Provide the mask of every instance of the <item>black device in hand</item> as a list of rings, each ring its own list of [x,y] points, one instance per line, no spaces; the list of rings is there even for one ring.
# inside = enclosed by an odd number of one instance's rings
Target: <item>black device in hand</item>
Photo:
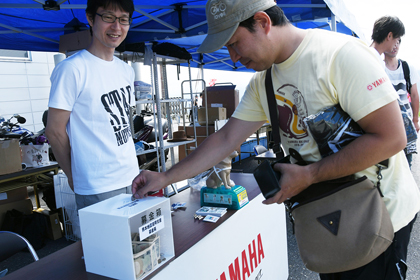
[[[255,170],[253,174],[255,178],[264,197],[268,199],[275,195],[281,189],[279,183],[281,176],[279,172],[274,171],[272,166],[268,160],[264,160]]]

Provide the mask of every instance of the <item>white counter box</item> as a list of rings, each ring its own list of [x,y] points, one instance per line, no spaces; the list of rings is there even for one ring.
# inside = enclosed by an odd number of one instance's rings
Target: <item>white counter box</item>
[[[159,197],[150,197],[132,202],[130,194],[122,194],[80,210],[79,214],[84,258],[87,271],[93,273],[117,279],[142,279],[174,257],[174,249],[170,205],[170,199]]]

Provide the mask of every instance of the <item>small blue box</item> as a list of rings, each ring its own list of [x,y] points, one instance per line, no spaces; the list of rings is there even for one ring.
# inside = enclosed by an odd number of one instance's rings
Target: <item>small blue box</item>
[[[235,185],[233,188],[227,189],[222,185],[221,187],[216,189],[205,187],[201,188],[201,194],[200,192],[201,202],[201,206],[207,206],[222,207],[230,209],[238,210],[244,206],[249,202],[248,196],[245,188],[239,185]]]

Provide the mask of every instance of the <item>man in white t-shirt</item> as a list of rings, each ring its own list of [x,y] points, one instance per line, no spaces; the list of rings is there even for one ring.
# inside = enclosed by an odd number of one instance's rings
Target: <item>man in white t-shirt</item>
[[[49,104],[49,113],[46,132],[56,158],[60,166],[67,176],[70,187],[75,191],[78,210],[85,207],[121,193],[131,193],[131,181],[139,172],[130,126],[130,106],[134,106],[134,69],[114,56],[115,48],[119,46],[126,36],[129,28],[134,7],[132,0],[119,0],[107,1],[108,6],[104,6],[104,1],[98,0],[87,1],[86,16],[91,28],[92,40],[90,46],[66,59],[56,66],[51,76],[51,88]]]
[[[400,91],[398,87],[399,82],[396,81],[400,80],[405,85],[404,75],[401,68],[397,69],[398,65],[398,61],[396,57],[401,41],[401,37],[405,35],[405,27],[401,20],[397,17],[388,15],[380,18],[375,21],[371,38],[373,41],[371,47],[375,49],[381,64],[384,68],[394,86],[394,87],[398,94],[399,98],[399,104],[402,109],[407,112],[410,119],[412,120],[417,132],[419,131],[418,116],[418,100],[417,85],[415,88],[413,98],[415,99],[414,108],[417,112],[416,116],[413,116],[413,112],[409,103],[407,96],[407,91]],[[411,169],[412,153],[416,153],[416,145],[415,140],[406,145],[405,152],[410,167]],[[412,124],[407,124],[407,131],[410,131],[410,125],[412,128]],[[393,63],[393,66],[389,67],[391,65],[385,65],[388,59],[388,63]],[[383,53],[385,56],[385,61],[380,57]],[[393,59],[390,57],[395,54]],[[415,80],[417,77],[417,73],[416,73]]]
[[[408,92],[406,79],[403,67],[403,62],[397,58],[401,41],[396,46],[391,52],[384,52],[385,58],[386,72],[390,79],[395,89],[399,95],[399,98],[402,104],[406,109],[409,116],[412,120],[416,130],[418,133],[420,128],[418,120],[419,114],[419,96],[417,88],[417,84],[420,78],[418,74],[416,69],[411,65],[407,63],[409,71],[411,85],[410,92]],[[412,142],[413,143],[408,143],[406,148],[404,149],[410,168],[411,168],[412,161],[412,157],[413,153],[417,153],[416,148],[416,141]],[[409,99],[411,97],[411,105]]]
[[[392,52],[392,50],[396,48],[397,44],[400,42],[401,38],[405,33],[405,29],[404,25],[398,17],[392,16],[385,16],[376,20],[374,24],[372,35],[371,37],[373,41],[371,47],[375,49],[378,55],[379,59],[385,70],[385,64],[382,59],[381,55],[386,52]]]
[[[283,12],[273,0],[209,0],[206,7],[207,20],[209,28],[207,36],[198,52],[213,52],[226,45],[233,63],[239,61],[246,67],[258,71],[251,80],[239,105],[230,119],[218,132],[211,135],[190,155],[164,173],[143,172],[133,180],[133,194],[140,199],[150,191],[159,190],[173,182],[193,177],[221,161],[269,119],[269,111],[265,87],[266,70],[272,67],[273,85],[277,104],[282,145],[288,154],[290,147],[300,153],[305,161],[314,163],[304,166],[277,163],[273,168],[282,174],[280,181],[281,189],[274,197],[264,200],[264,204],[281,203],[299,193],[312,184],[349,175],[366,176],[373,181],[378,181],[375,164],[389,158],[389,167],[384,171],[381,186],[386,206],[390,214],[396,237],[389,248],[372,262],[354,270],[332,274],[322,274],[320,279],[397,279],[402,271],[397,268],[403,267],[412,225],[420,208],[420,193],[409,168],[403,152],[406,142],[405,131],[395,92],[384,70],[380,65],[377,58],[365,43],[353,37],[322,30],[302,30],[289,23]],[[337,103],[361,126],[365,133],[335,154],[322,158],[315,142],[304,126],[303,119]]]

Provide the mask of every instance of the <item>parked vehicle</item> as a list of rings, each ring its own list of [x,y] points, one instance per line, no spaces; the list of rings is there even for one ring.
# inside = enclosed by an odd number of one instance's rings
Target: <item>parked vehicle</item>
[[[26,119],[18,114],[14,114],[12,117],[7,120],[5,120],[0,117],[0,139],[19,139],[20,145],[27,145],[31,143],[34,145],[41,145],[45,143],[48,144],[48,140],[45,135],[45,127],[39,131],[34,133],[20,125],[26,123]],[[49,161],[56,161],[54,156],[50,147],[49,148]]]
[[[145,111],[142,111],[139,115],[135,115],[133,119],[134,132],[133,139],[136,145],[141,141],[143,146],[144,150],[150,149],[154,149],[156,144],[155,137],[156,135],[159,142],[159,130],[162,129],[163,140],[167,139],[168,135],[168,124],[166,120],[162,118],[162,127],[157,127],[154,122],[154,118],[153,114]],[[156,153],[154,152],[152,153],[148,153],[137,156],[140,169],[144,169],[156,171],[158,170],[157,159]],[[168,149],[165,152],[165,163],[167,159]]]
[[[27,129],[20,126],[20,124],[22,124],[26,123],[26,119],[18,114],[14,114],[12,117],[7,120],[2,119],[4,120],[0,123],[0,138],[7,139],[23,139],[31,137],[34,135],[32,132]],[[17,119],[14,122],[13,119]]]

